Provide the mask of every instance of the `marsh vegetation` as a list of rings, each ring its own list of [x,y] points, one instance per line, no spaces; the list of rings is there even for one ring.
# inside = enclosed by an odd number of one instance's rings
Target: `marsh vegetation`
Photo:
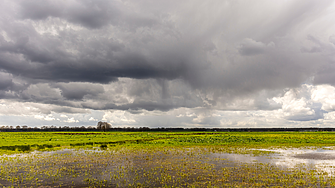
[[[0,158],[0,186],[9,187],[115,187],[183,187],[187,186],[192,187],[267,187],[271,186],[288,187],[335,187],[335,179],[332,172],[335,166],[333,149],[335,135],[331,133],[229,133],[203,132],[164,132],[150,133],[146,132],[128,133],[117,132],[111,133],[88,132],[82,133],[75,132],[59,133],[0,133],[1,143],[0,147],[2,154]],[[323,159],[318,156],[329,156]]]

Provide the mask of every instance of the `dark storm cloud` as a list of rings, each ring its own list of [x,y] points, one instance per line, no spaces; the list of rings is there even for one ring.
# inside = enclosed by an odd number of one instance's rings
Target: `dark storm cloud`
[[[0,90],[6,90],[10,89],[13,85],[12,79],[11,78],[8,74],[0,72]]]
[[[243,55],[247,56],[260,54],[263,53],[266,48],[266,45],[260,42],[255,41],[251,39],[245,39],[245,40],[241,45],[239,48],[239,52]]]
[[[6,41],[4,37],[0,35],[0,68],[13,74],[23,76],[28,78],[55,81],[67,82],[76,81],[106,83],[117,80],[118,77],[127,77],[139,79],[152,78],[157,78],[174,79],[180,77],[187,67],[187,57],[180,52],[175,54],[172,52],[162,53],[163,49],[157,52],[155,57],[145,52],[136,51],[137,49],[146,48],[145,44],[139,43],[135,41],[126,46],[127,41],[124,41],[107,36],[105,32],[101,37],[100,34],[104,31],[87,30],[87,32],[70,30],[60,31],[58,36],[39,34],[31,24],[27,23],[19,23],[8,21],[3,21],[2,25],[6,27],[5,31],[12,41]]]
[[[174,108],[185,107],[189,108],[202,107],[228,109],[228,104],[236,99],[250,96],[254,97],[261,91],[276,91],[289,87],[297,87],[314,75],[316,84],[335,83],[331,73],[334,69],[332,55],[334,51],[334,33],[328,24],[319,19],[333,2],[328,0],[320,2],[308,0],[303,1],[273,2],[264,1],[254,2],[216,1],[216,4],[205,2],[152,1],[64,0],[57,1],[49,0],[0,1],[0,29],[0,71],[8,73],[14,78],[22,80],[14,83],[11,78],[3,78],[0,82],[0,90],[13,92],[11,97],[18,100],[58,105],[68,107],[103,110],[114,109],[136,111],[141,109],[167,111]],[[248,109],[278,109],[278,105],[270,106],[265,96]],[[105,89],[114,83],[121,83],[125,79],[131,80],[121,87],[109,90]],[[322,21],[323,29],[316,27]]]
[[[334,75],[335,70],[335,66],[333,64],[329,64],[329,65],[324,66],[322,70],[319,70],[315,76],[314,81],[315,84],[329,84],[334,86],[335,84],[335,73]]]
[[[335,44],[335,36],[333,35],[329,37],[329,42],[333,44],[334,46]]]
[[[77,108],[61,107],[56,107],[52,108],[52,111],[58,113],[65,113],[70,114],[74,113],[72,114],[77,113],[89,113],[89,111],[84,109]]]
[[[100,93],[104,93],[104,88],[100,85],[95,85],[87,83],[77,84],[79,83],[71,83],[67,84],[61,83],[63,84],[55,84],[54,87],[61,89],[61,92],[64,97],[69,100],[82,100],[84,96],[88,95],[93,96],[94,96]]]
[[[129,104],[118,106],[117,106],[113,104],[108,104],[103,108],[108,109],[125,110],[135,110],[144,109],[149,111],[158,110],[163,111],[167,111],[174,108],[180,107],[180,105],[166,104],[159,104],[152,102],[136,102],[134,103]]]
[[[151,18],[147,18],[143,16],[132,16],[127,8],[123,4],[116,1],[97,0],[93,1],[89,0],[78,1],[78,0],[63,1],[41,0],[33,0],[31,1],[22,1],[19,5],[19,18],[24,19],[43,20],[52,17],[61,18],[73,23],[82,25],[82,26],[94,29],[100,28],[106,25],[111,24],[115,25],[122,24],[129,25],[129,27],[148,26],[155,24],[155,20]]]

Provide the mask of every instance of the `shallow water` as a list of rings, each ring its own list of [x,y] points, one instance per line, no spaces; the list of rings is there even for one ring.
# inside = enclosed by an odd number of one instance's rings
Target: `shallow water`
[[[253,149],[256,150],[273,152],[266,155],[257,156],[249,154],[222,153],[213,152],[209,154],[211,158],[220,158],[225,159],[236,162],[249,163],[267,163],[281,167],[289,168],[294,167],[298,165],[304,164],[310,166],[314,166],[321,170],[326,167],[329,166],[331,169],[335,164],[335,151],[331,148],[323,147],[326,149],[315,148],[317,149],[300,149],[296,148],[292,149]],[[93,153],[102,153],[107,151],[98,148],[94,148],[92,149],[65,149],[53,151],[35,151],[28,153],[19,154],[5,155],[0,156],[0,160],[7,158],[17,158],[15,159],[31,158],[31,159],[42,156],[63,155],[85,155]],[[187,153],[192,151],[192,148],[187,150],[183,150],[183,152]],[[325,169],[323,170],[330,171]]]
[[[99,148],[92,149],[66,149],[55,151],[40,152],[36,151],[29,153],[10,155],[4,155],[0,157],[0,168],[8,172],[1,171],[0,179],[0,184],[5,186],[12,185],[22,185],[33,186],[37,185],[60,186],[77,186],[98,185],[105,184],[109,186],[127,187],[128,183],[132,185],[138,183],[152,186],[171,185],[176,185],[180,186],[198,181],[199,177],[204,177],[212,172],[215,177],[215,171],[221,173],[222,168],[232,168],[241,169],[243,164],[251,164],[250,169],[255,164],[267,164],[278,167],[281,169],[294,169],[302,166],[306,166],[310,169],[314,169],[319,172],[327,172],[327,176],[334,176],[335,172],[334,168],[335,164],[335,151],[333,148],[315,149],[258,149],[258,150],[272,152],[266,155],[256,156],[249,154],[240,154],[202,151],[197,148],[162,150],[164,151],[112,150],[103,150]],[[13,177],[19,177],[14,182]],[[173,181],[179,176],[180,180]],[[22,180],[18,180],[21,176]],[[157,182],[160,180],[164,182]]]
[[[292,149],[258,149],[256,150],[274,152],[267,155],[259,156],[255,156],[247,154],[242,154],[220,153],[214,153],[211,155],[215,158],[219,157],[228,159],[232,161],[246,163],[267,163],[278,167],[285,168],[295,168],[303,165],[308,167],[311,169],[315,169],[319,172],[327,172],[329,176],[335,176],[335,150],[327,147],[323,149],[318,148],[316,149],[300,149],[296,148]]]
[[[331,148],[327,148],[323,149],[317,148],[319,149],[288,149],[266,150],[268,151],[272,151],[277,153],[272,155],[271,156],[270,160],[267,160],[268,163],[283,167],[290,168],[292,168],[301,165],[305,165],[315,169],[320,172],[327,172],[329,176],[334,176],[335,174],[335,150],[331,150]]]

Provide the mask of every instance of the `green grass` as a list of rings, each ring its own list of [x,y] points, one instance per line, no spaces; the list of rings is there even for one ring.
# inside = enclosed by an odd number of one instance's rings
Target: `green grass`
[[[314,146],[318,147],[325,146],[335,146],[335,133],[331,132],[243,132],[0,132],[0,154],[5,154],[27,152],[34,150],[47,150],[58,149],[62,147],[95,147],[99,146],[106,147],[113,146],[142,147],[191,146],[222,146],[237,147],[242,146],[248,148],[271,147],[303,147]]]

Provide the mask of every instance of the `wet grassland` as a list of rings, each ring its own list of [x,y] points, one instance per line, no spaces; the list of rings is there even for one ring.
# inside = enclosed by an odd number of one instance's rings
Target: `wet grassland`
[[[184,132],[35,132],[11,132],[9,133],[0,133],[0,186],[9,187],[127,187],[265,187],[273,186],[282,187],[335,187],[335,179],[333,170],[335,166],[335,140],[335,134],[331,132]],[[293,151],[287,155],[287,151]]]

